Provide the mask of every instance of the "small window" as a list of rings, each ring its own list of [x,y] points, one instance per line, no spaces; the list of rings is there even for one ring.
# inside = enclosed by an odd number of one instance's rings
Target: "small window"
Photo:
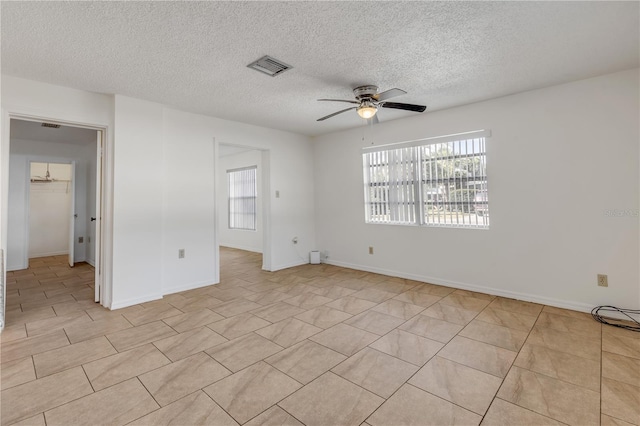
[[[486,139],[488,132],[482,131],[371,148],[366,148],[363,154],[365,193],[365,218],[367,223],[394,224],[474,228],[489,228],[489,210],[486,169]]]
[[[236,169],[227,171],[228,181],[229,229],[252,230],[256,230],[256,220],[257,192],[256,175],[257,167],[253,166],[248,168]]]

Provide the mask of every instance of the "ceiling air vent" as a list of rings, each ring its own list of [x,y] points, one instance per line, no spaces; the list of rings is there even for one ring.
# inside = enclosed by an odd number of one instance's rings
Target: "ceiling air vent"
[[[57,129],[61,127],[62,126],[58,124],[48,123],[42,123],[41,126],[44,127],[51,128],[55,128]]]
[[[271,76],[274,77],[292,68],[293,67],[282,62],[276,59],[269,56],[265,56],[246,66],[248,67]]]

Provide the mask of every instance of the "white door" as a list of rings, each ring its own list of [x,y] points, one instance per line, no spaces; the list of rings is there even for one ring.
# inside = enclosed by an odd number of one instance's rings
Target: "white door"
[[[101,252],[101,220],[102,212],[101,208],[102,192],[102,142],[103,132],[98,129],[97,134],[96,175],[96,182],[95,201],[96,205],[95,210],[95,217],[90,218],[95,227],[94,237],[95,257],[94,263],[95,269],[95,296],[94,301],[100,303],[102,295]]]
[[[74,267],[74,256],[75,234],[75,224],[76,220],[75,205],[75,160],[71,164],[71,181],[69,186],[70,196],[70,216],[69,239],[68,262],[70,267]]]

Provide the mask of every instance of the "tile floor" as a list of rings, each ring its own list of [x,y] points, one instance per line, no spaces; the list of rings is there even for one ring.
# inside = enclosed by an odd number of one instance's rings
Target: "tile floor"
[[[32,259],[30,269],[7,274],[7,327],[1,335],[1,425],[135,424],[294,425],[550,425],[640,425],[640,334],[598,324],[588,314],[326,265],[307,265],[272,273],[260,271],[261,255],[223,248],[221,284],[166,296],[161,300],[110,312],[93,303],[93,270],[89,265],[66,266],[64,257]]]

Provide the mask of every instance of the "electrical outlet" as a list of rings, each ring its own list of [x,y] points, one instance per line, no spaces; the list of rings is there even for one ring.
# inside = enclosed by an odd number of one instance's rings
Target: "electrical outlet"
[[[82,236],[78,238],[78,242],[81,243],[85,242],[84,241],[84,239]]]
[[[91,238],[89,235],[87,238],[87,242],[90,243],[91,243]]]
[[[597,277],[597,285],[603,287],[608,287],[608,276],[604,274],[598,274]]]
[[[374,254],[374,250],[373,246],[369,246],[369,254],[372,255]]]
[[[292,242],[293,244],[297,244],[298,242],[298,237],[293,237]]]
[[[178,252],[178,258],[181,259],[185,258],[185,249],[179,249]]]

